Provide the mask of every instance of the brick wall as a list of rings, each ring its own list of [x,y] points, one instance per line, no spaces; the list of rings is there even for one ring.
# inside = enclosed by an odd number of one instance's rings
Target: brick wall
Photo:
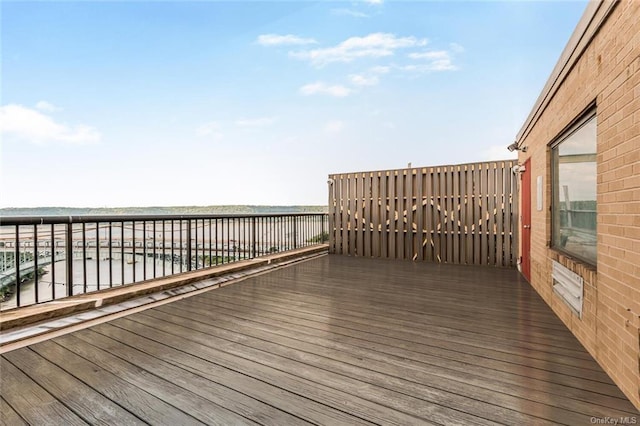
[[[622,0],[613,10],[566,78],[545,110],[522,141],[529,151],[520,154],[519,162],[531,158],[532,183],[539,176],[544,176],[544,210],[536,211],[536,190],[532,188],[531,284],[600,364],[636,406],[640,409],[640,344],[639,340],[640,316],[640,0]],[[551,180],[549,143],[595,99],[597,112],[597,201],[598,207],[597,270],[550,249],[551,229]],[[584,303],[582,319],[575,315],[552,290],[551,260],[558,261],[584,278]]]

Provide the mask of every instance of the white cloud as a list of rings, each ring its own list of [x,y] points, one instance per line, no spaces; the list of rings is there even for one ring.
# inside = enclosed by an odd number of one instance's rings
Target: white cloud
[[[453,65],[450,59],[443,59],[441,60],[437,60],[428,65],[429,70],[432,71],[454,71],[459,69],[456,65]]]
[[[352,84],[356,86],[373,86],[379,84],[379,78],[376,76],[367,76],[355,74],[350,74],[349,78]]]
[[[451,53],[445,50],[433,50],[435,51],[415,52],[408,54],[408,57],[415,60],[426,60],[426,62],[413,65],[400,66],[397,68],[403,71],[416,72],[448,71],[458,70],[458,67],[453,64]]]
[[[384,74],[388,73],[391,69],[391,67],[387,66],[375,66],[371,68],[370,67],[370,72],[378,74]]]
[[[289,34],[287,35],[268,34],[264,34],[257,37],[257,43],[264,46],[291,45],[298,45],[315,44],[318,42],[312,38],[305,38]]]
[[[427,40],[414,37],[397,37],[393,34],[387,33],[373,33],[363,37],[352,37],[344,41],[333,47],[315,49],[290,53],[291,56],[301,59],[308,60],[313,64],[317,66],[322,66],[334,62],[350,62],[356,59],[363,58],[377,58],[391,56],[397,49],[423,46],[427,44]]]
[[[400,70],[403,71],[418,73],[423,73],[437,71],[454,71],[458,69],[458,67],[452,64],[450,59],[443,59],[441,60],[437,60],[424,64],[400,66],[396,67]]]
[[[220,140],[223,138],[223,134],[221,131],[221,126],[219,122],[215,121],[211,121],[204,124],[200,126],[196,129],[196,134],[201,137],[211,138],[215,140]]]
[[[240,127],[261,127],[270,125],[275,122],[275,118],[269,117],[259,117],[261,118],[247,119],[246,118],[235,120],[235,124]]]
[[[62,109],[48,102],[44,101],[40,101],[35,105],[36,109],[46,112],[54,112],[59,111]]]
[[[372,5],[379,5],[383,4],[383,0],[361,0],[365,3]]]
[[[420,52],[411,53],[407,56],[412,59],[450,59],[450,55],[448,51],[440,50],[438,51],[432,51]]]
[[[436,71],[444,71],[441,69],[435,69],[432,64],[422,64],[420,65],[414,65],[396,66],[397,70],[405,72],[418,74],[419,73],[426,73]]]
[[[452,52],[457,53],[461,53],[465,51],[464,47],[457,43],[450,43],[450,45],[449,45]]]
[[[345,127],[345,123],[343,121],[339,120],[334,120],[327,122],[324,127],[325,132],[329,133],[334,134],[340,133],[344,128]]]
[[[71,126],[54,121],[51,117],[42,113],[39,111],[15,104],[11,104],[0,107],[0,133],[9,136],[32,143],[41,144],[57,142],[75,144],[87,144],[98,143],[101,139],[101,134],[93,127],[82,124]]]
[[[325,94],[336,97],[345,97],[351,94],[352,90],[344,86],[340,85],[329,85],[323,82],[316,82],[301,87],[299,91],[302,95],[306,95]]]
[[[338,9],[332,9],[331,12],[333,15],[342,16],[349,16],[357,18],[369,18],[370,16],[368,14],[354,10],[342,8]]]

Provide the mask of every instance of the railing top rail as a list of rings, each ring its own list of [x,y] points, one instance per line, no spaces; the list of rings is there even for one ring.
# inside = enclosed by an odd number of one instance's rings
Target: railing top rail
[[[32,225],[81,223],[114,222],[151,221],[186,220],[203,219],[246,218],[269,218],[311,216],[326,215],[326,212],[308,212],[294,213],[288,212],[286,213],[252,214],[195,214],[173,215],[169,214],[135,215],[82,215],[60,216],[0,216],[0,225]]]

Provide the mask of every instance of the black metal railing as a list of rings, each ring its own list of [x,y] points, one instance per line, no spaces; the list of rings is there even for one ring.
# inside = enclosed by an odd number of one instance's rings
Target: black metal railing
[[[14,308],[186,272],[322,243],[328,241],[328,215],[321,213],[242,215],[150,215],[7,217],[0,218],[0,309]]]

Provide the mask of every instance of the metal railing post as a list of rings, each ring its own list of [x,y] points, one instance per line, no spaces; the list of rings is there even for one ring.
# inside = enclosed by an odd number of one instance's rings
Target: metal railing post
[[[34,251],[34,257],[33,255],[34,263],[34,296],[37,304],[39,300],[39,288],[38,265],[38,238],[37,225],[34,225],[33,237]]]
[[[296,249],[297,247],[297,218],[298,218],[295,214],[293,217],[293,248]]]
[[[16,272],[16,304],[19,308],[20,304],[20,279],[21,281],[20,272],[20,252],[19,229],[19,225],[16,225],[15,230],[15,241],[14,260]]]
[[[66,265],[66,274],[67,296],[73,296],[73,248],[72,244],[73,236],[73,224],[70,220],[70,222],[66,224],[66,239],[65,243],[66,257],[65,261]]]
[[[251,258],[255,258],[256,256],[256,217],[252,216],[251,220],[252,224],[251,237]]]
[[[187,239],[186,243],[187,259],[187,270],[190,271],[192,270],[192,266],[191,239],[191,232],[192,228],[190,219],[187,219]]]

